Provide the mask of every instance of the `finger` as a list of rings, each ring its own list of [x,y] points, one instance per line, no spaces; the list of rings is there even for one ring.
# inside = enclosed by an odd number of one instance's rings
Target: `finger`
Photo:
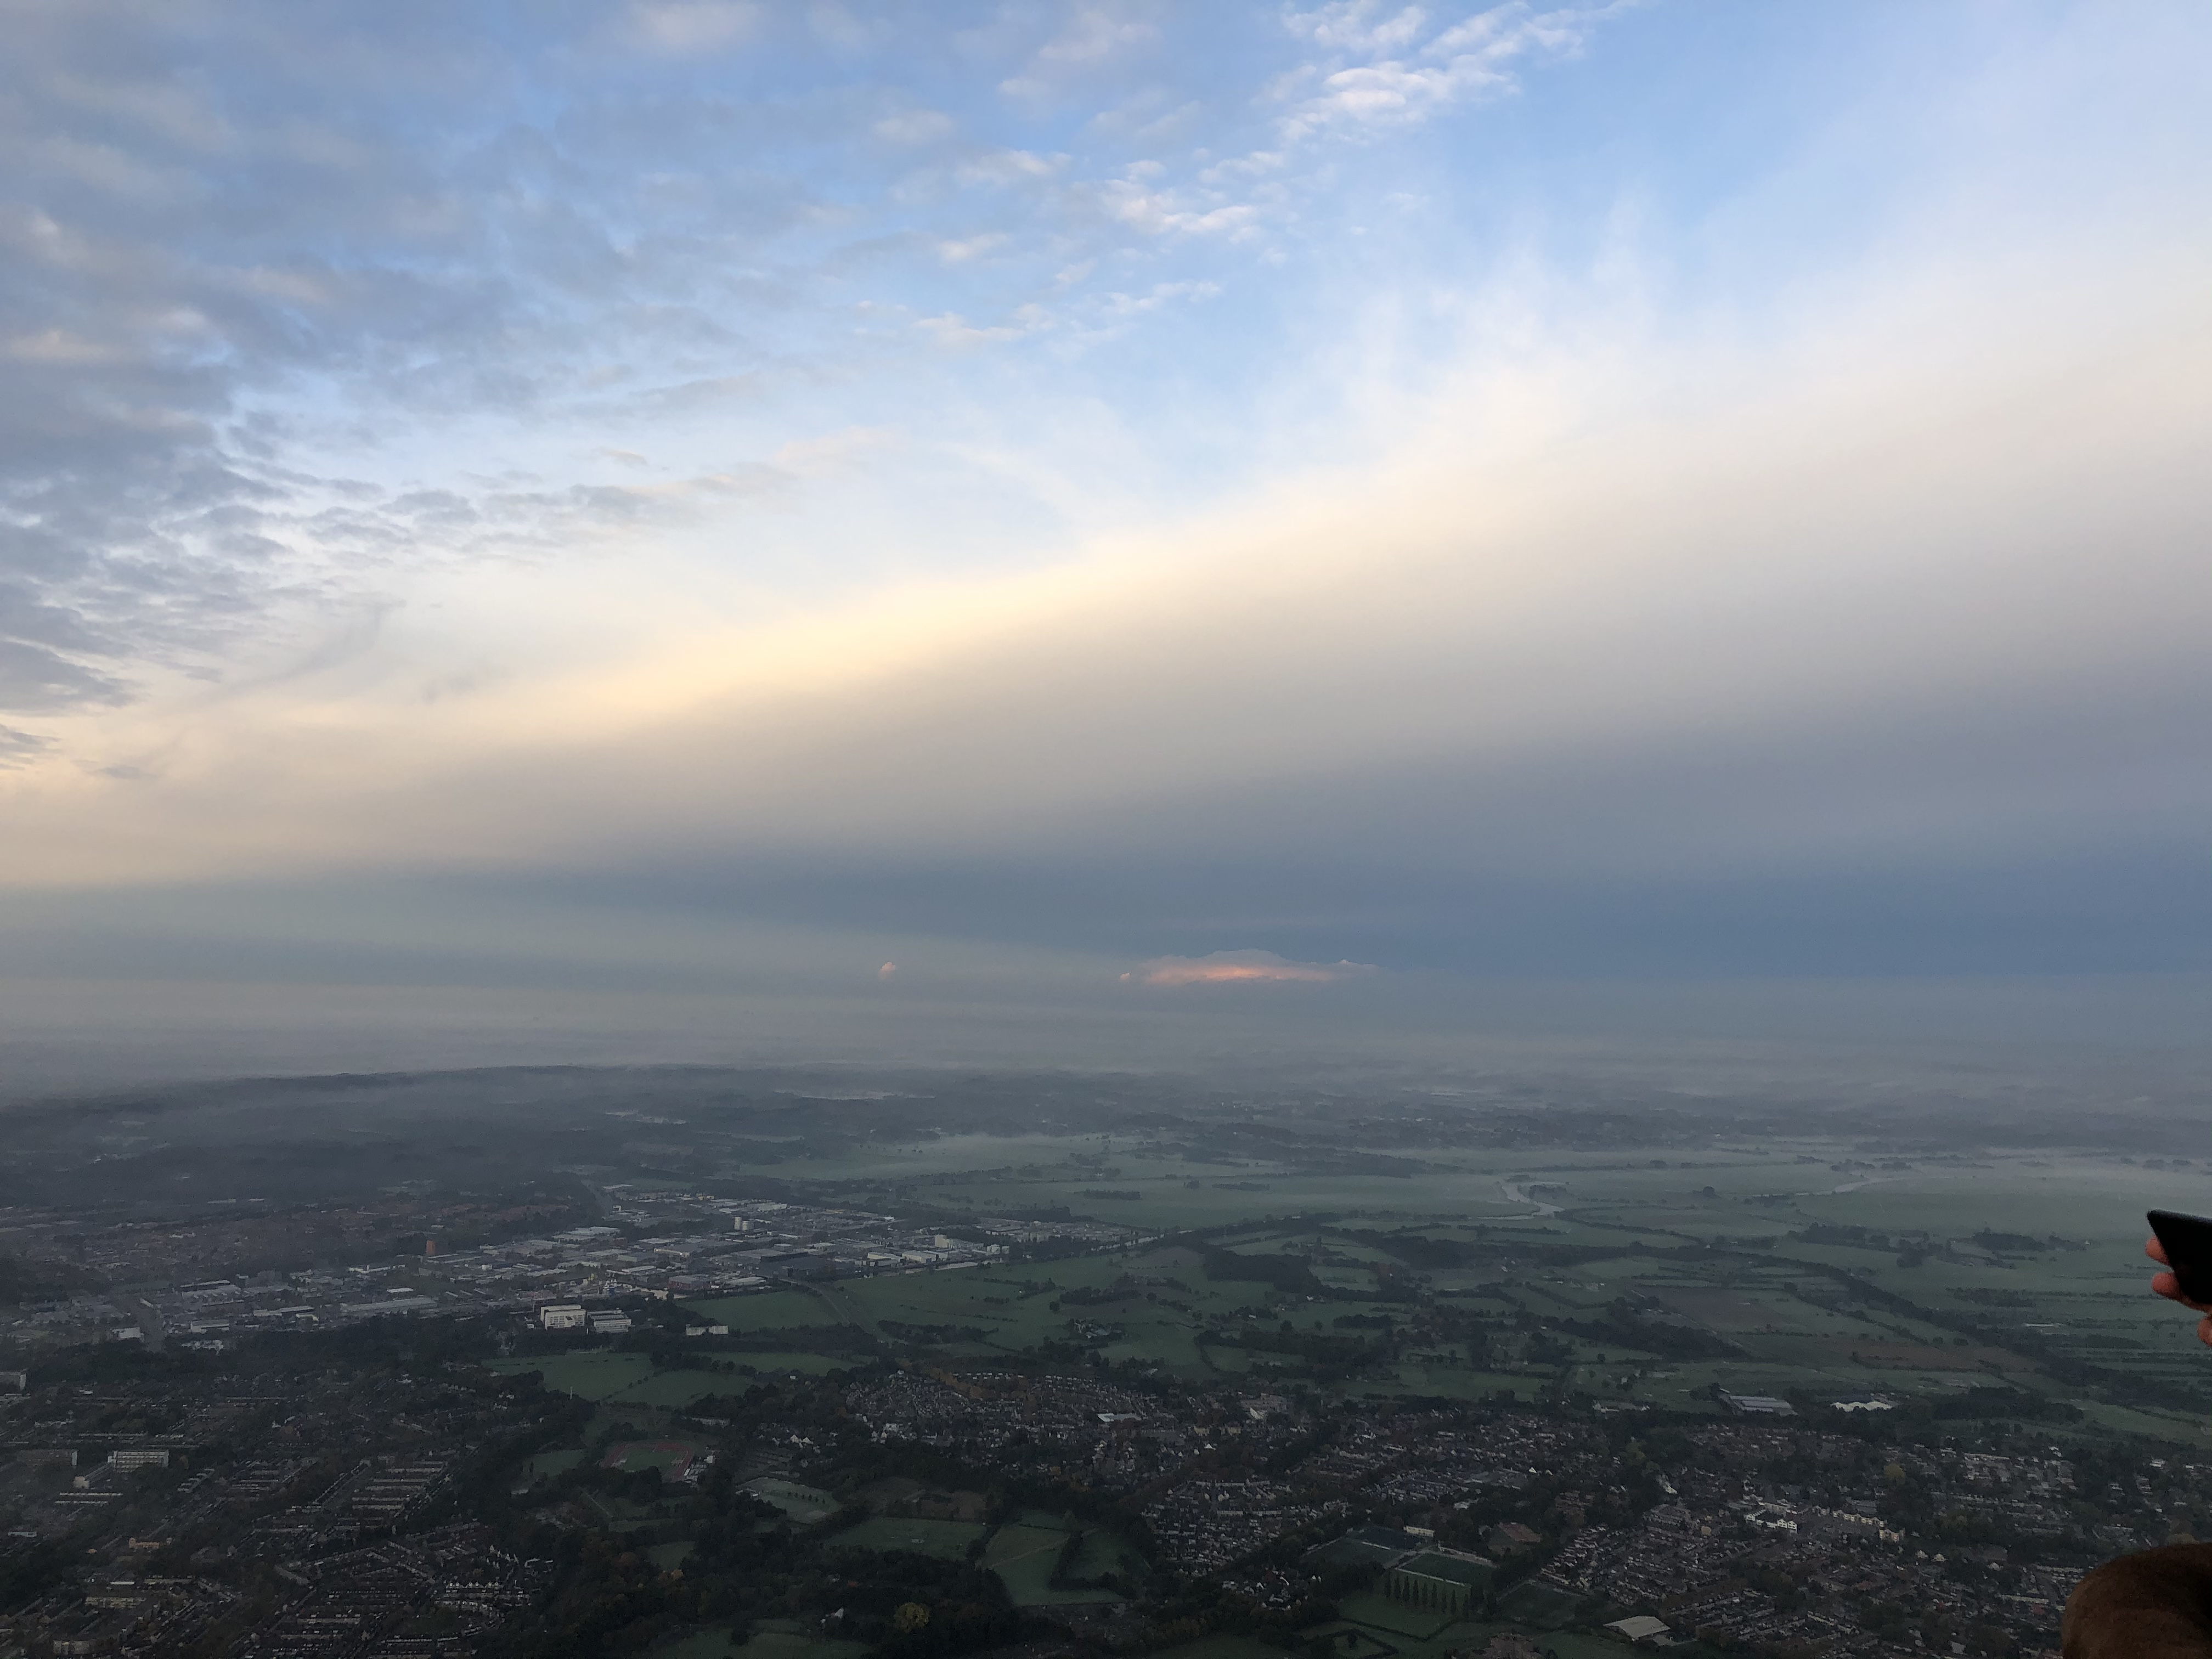
[[[2201,1320],[2197,1329],[2198,1340],[2208,1346],[2212,1346],[2212,1315],[2209,1315]]]
[[[2177,1276],[2170,1273],[2164,1273],[2154,1275],[2150,1286],[2156,1294],[2203,1312],[2212,1312],[2212,1304],[2194,1300],[2182,1293]]]
[[[2160,1243],[2154,1236],[2146,1241],[2145,1254],[2154,1260],[2164,1264],[2170,1265],[2169,1260]]]

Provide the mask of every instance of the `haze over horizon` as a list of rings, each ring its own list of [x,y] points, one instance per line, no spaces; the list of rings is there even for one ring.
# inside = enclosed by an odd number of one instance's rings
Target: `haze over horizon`
[[[37,1078],[547,1058],[1160,1059],[1282,1053],[1449,1054],[1500,1042],[2187,1050],[2206,1042],[2212,442],[2212,15],[2189,5],[1908,6],[1023,3],[229,6],[16,3],[0,69],[0,1070]]]

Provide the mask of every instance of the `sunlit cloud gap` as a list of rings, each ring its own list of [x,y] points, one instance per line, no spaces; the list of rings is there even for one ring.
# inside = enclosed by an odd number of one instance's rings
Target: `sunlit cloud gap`
[[[1149,961],[1121,976],[1123,981],[1164,988],[1237,984],[1328,984],[1376,974],[1376,967],[1345,961],[1331,963],[1295,962],[1263,950],[1218,951],[1204,957],[1164,957]]]

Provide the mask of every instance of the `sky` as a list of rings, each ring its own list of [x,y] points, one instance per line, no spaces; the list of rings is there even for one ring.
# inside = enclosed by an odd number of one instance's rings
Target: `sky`
[[[1330,3],[630,2],[0,0],[0,1040],[299,1027],[708,1032],[799,1054],[855,1038],[963,1054],[1193,1041],[1266,1048],[1296,1034],[1510,1029],[1593,987],[1585,1017],[1763,1026],[1810,1008],[2011,1008],[1990,1030],[2203,1039],[2212,922],[2212,15],[2197,4]]]

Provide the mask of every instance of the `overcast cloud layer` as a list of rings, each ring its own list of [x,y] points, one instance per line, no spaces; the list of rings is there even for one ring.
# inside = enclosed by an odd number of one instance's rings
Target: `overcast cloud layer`
[[[975,1008],[1041,995],[1100,1014],[1164,999],[1380,1000],[1441,977],[2183,975],[2210,969],[2203,830],[2211,805],[2212,18],[2201,7],[1318,4],[242,4],[0,2],[0,979],[53,988],[166,981],[499,987],[875,1001],[919,984]]]

